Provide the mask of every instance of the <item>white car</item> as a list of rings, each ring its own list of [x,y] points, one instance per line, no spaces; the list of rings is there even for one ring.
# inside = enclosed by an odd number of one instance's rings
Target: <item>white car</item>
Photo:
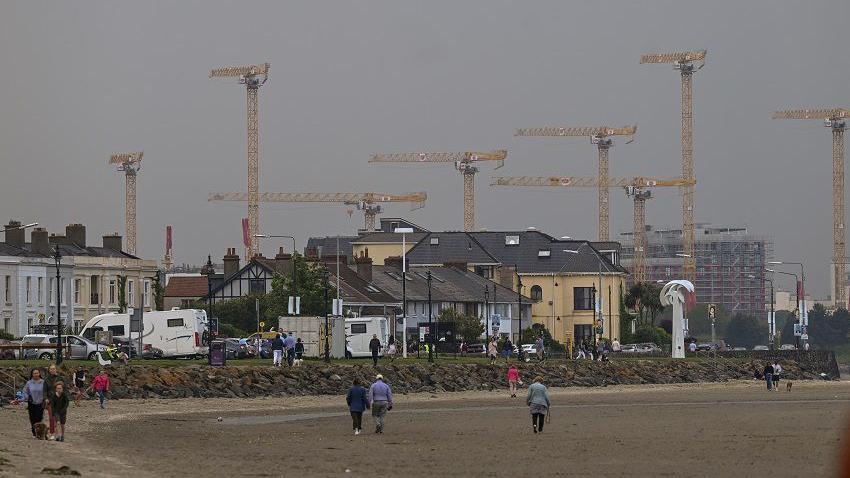
[[[754,346],[752,350],[755,351],[766,351],[770,349],[767,346],[763,345],[756,345],[758,346]]]
[[[796,350],[796,346],[793,344],[783,344],[780,346],[780,350]]]

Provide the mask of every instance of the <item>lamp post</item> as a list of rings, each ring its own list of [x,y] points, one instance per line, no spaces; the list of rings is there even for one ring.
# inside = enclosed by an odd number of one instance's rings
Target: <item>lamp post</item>
[[[767,277],[763,275],[761,281],[770,283],[770,295],[771,299],[770,303],[768,323],[768,345],[771,351],[774,349],[775,337],[775,313],[774,308],[775,296],[773,279]],[[749,278],[754,281],[758,278],[754,275],[748,275]]]
[[[295,301],[297,302],[297,283],[296,264],[295,260],[296,246],[296,241],[294,237],[289,235],[281,235],[259,234],[255,234],[254,237],[259,238],[287,238],[292,240],[292,252],[291,256],[292,268],[292,281],[293,297],[296,297]],[[339,251],[337,248],[337,261],[339,258]]]
[[[329,322],[328,304],[329,298],[329,290],[328,273],[327,268],[324,268],[322,272],[324,291],[324,295],[323,308],[325,320],[325,329],[324,352],[325,357],[324,360],[326,363],[330,363],[330,355],[329,357],[330,348],[329,344],[331,337]]]
[[[62,365],[64,348],[62,342],[62,329],[61,306],[61,279],[60,275],[61,255],[59,244],[56,244],[54,248],[54,253],[53,258],[55,262],[56,274],[56,307],[57,329],[57,345],[56,366]]]
[[[521,291],[523,286],[517,265],[514,265],[514,270],[517,277],[517,295],[518,317],[519,322],[518,327],[519,332],[517,337],[515,339],[518,345],[521,345],[522,339],[522,310]]]
[[[798,307],[800,312],[800,322],[802,329],[802,342],[803,348],[806,348],[808,344],[808,336],[807,332],[808,322],[808,316],[805,297],[805,273],[803,263],[799,262],[777,261],[769,261],[768,264],[777,265],[799,265],[801,268],[801,272],[800,281],[797,282]]]
[[[485,354],[486,352],[486,348],[489,341],[490,320],[489,315],[489,285],[485,284],[484,289],[484,312],[485,334]]]
[[[435,336],[433,326],[432,303],[432,287],[431,289],[432,281],[432,275],[430,269],[427,272],[428,300],[428,319],[429,327],[430,343],[428,349],[428,361],[433,364],[433,356],[435,340]]]
[[[795,291],[795,318],[799,312],[799,304],[800,300],[799,291],[800,293],[799,287],[797,287],[799,279],[797,274],[766,268],[765,271],[770,273],[786,275],[794,277]],[[799,349],[799,340],[797,337],[797,346]],[[775,301],[775,295],[773,300]]]
[[[406,315],[407,311],[406,292],[406,234],[414,233],[413,228],[407,227],[402,228],[398,227],[393,232],[402,234],[402,283],[403,301],[402,305],[403,311],[402,310],[403,332],[402,338],[403,348],[403,358],[407,358],[407,328]]]

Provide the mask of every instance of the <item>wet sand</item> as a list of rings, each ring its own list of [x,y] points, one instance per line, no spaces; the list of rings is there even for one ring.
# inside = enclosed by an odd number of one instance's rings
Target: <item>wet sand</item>
[[[762,382],[732,383],[618,387],[552,390],[551,420],[542,434],[533,434],[523,398],[511,399],[505,393],[471,392],[398,396],[384,435],[376,435],[370,415],[364,415],[364,434],[354,437],[343,397],[307,397],[232,400],[228,399],[138,400],[111,401],[105,413],[92,401],[70,411],[66,443],[30,440],[25,410],[0,410],[0,456],[11,463],[0,467],[1,476],[37,476],[43,467],[68,466],[86,476],[373,476],[385,475],[424,476],[834,476],[833,467],[850,412],[850,382],[795,382],[793,392],[766,393]]]

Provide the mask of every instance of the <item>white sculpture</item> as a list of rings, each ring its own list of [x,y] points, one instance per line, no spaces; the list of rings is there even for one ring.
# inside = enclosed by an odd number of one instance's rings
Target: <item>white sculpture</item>
[[[672,358],[685,358],[685,349],[684,342],[685,334],[684,305],[686,300],[685,293],[688,292],[693,293],[695,290],[693,284],[686,280],[674,280],[667,283],[662,289],[660,296],[660,301],[663,306],[672,306]]]

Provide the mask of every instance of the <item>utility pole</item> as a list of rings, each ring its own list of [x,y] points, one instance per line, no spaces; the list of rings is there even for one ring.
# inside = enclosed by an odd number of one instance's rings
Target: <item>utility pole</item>
[[[485,334],[485,354],[486,352],[487,343],[489,343],[490,324],[489,303],[489,285],[485,285],[484,290],[484,312]]]
[[[430,340],[429,341],[430,343],[428,349],[428,361],[433,364],[433,360],[434,344],[435,342],[434,337],[435,335],[433,326],[432,303],[432,275],[430,269],[427,272],[428,300],[429,329]]]
[[[323,306],[325,318],[325,336],[324,345],[325,363],[330,363],[330,355],[329,357],[330,348],[329,344],[331,337],[330,330],[328,306],[329,298],[329,289],[328,272],[326,268],[323,270],[324,298]]]
[[[521,292],[523,285],[518,270],[518,266],[515,264],[514,266],[517,277],[517,301],[518,309],[519,329],[519,333],[517,339],[517,343],[521,345],[522,337],[522,309]]]

